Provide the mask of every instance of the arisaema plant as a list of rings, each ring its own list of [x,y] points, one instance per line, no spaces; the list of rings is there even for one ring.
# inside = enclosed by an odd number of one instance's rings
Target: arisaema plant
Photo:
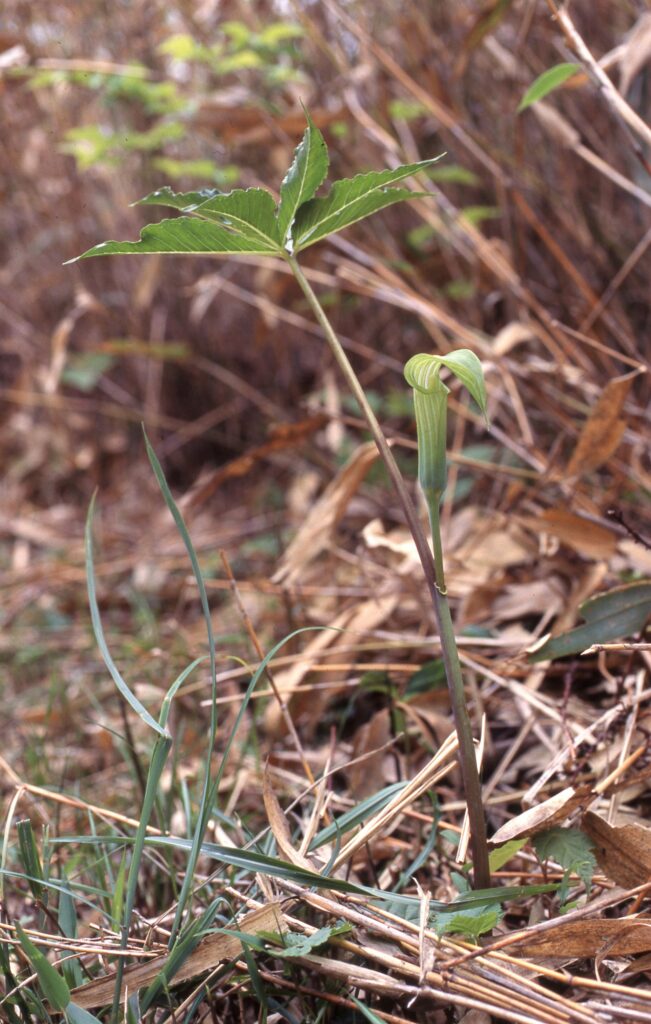
[[[277,204],[271,192],[261,188],[239,189],[224,193],[211,189],[179,194],[166,187],[157,190],[140,201],[140,205],[167,207],[177,211],[177,216],[144,226],[139,241],[107,241],[94,246],[79,258],[126,254],[207,254],[216,256],[247,255],[281,258],[287,263],[304,294],[342,372],[365,417],[401,503],[420,558],[437,617],[456,727],[459,735],[461,768],[469,811],[475,887],[484,888],[490,884],[484,817],[474,747],[442,572],[440,541],[434,534],[434,558],[400,472],[377,419],[342,346],[297,259],[301,251],[391,205],[431,192],[417,192],[403,184],[428,170],[438,157],[336,181],[324,195],[316,196],[325,179],[330,161],[324,138],[308,116],[306,130],[289,169],[280,186],[280,199]],[[444,421],[446,388],[437,375],[442,365],[449,367],[468,387],[477,400],[483,395],[479,364],[471,352],[464,350],[438,359],[433,369],[426,363],[415,363],[409,381],[415,389],[421,451],[430,452],[430,427],[424,434],[422,425],[429,416],[439,421],[432,464],[436,479],[433,491],[427,482],[426,497],[437,521],[445,453]]]

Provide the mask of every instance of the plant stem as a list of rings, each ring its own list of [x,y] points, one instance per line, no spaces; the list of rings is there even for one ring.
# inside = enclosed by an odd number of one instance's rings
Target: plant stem
[[[470,823],[474,881],[475,888],[490,888],[490,876],[485,821],[471,725],[465,700],[461,669],[450,611],[445,588],[437,503],[434,516],[430,507],[433,540],[436,558],[433,554],[396,461],[356,374],[316,295],[295,258],[288,255],[287,260],[324,334],[353,395],[358,401],[400,501],[418,553],[435,611],[454,720],[459,742],[459,759]]]

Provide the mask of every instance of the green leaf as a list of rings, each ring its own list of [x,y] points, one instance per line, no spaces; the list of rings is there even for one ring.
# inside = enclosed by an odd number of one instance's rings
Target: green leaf
[[[403,699],[407,701],[419,695],[433,691],[446,689],[445,665],[441,659],[436,659],[424,663],[408,680]]]
[[[184,216],[145,226],[138,242],[120,242],[112,241],[100,243],[75,259],[104,255],[140,253],[184,253],[189,254],[212,253],[278,254],[281,250],[275,216],[275,208],[272,195],[264,189],[235,190],[224,194],[212,194],[201,202],[196,201],[203,193],[175,194],[170,189],[162,189],[145,197],[144,204],[158,203],[179,208],[197,216]]]
[[[521,837],[507,842],[491,851],[489,855],[489,864],[491,872],[496,872],[502,867],[529,841],[527,837]]]
[[[398,202],[428,193],[419,193],[403,188],[393,188],[389,187],[428,168],[441,157],[437,157],[407,165],[402,165],[393,170],[373,171],[335,182],[327,196],[309,200],[297,210],[292,233],[296,253],[329,235],[337,232],[382,209]]]
[[[86,571],[89,604],[94,635],[104,662],[118,690],[144,723],[152,729],[161,737],[171,738],[167,730],[157,723],[127,685],[114,662],[105,639],[96,592],[94,566],[92,532],[92,526],[96,494],[92,496],[86,520],[85,537]]]
[[[295,151],[293,161],[281,185],[280,192],[280,200],[277,216],[279,234],[282,242],[291,251],[292,228],[297,210],[304,203],[313,198],[317,190],[324,180],[328,170],[329,160],[327,147],[322,134],[308,116],[308,126],[299,145]]]
[[[454,913],[439,912],[433,915],[433,926],[437,935],[442,936],[446,934],[461,934],[468,938],[475,940],[481,935],[492,930],[500,921],[503,915],[501,907],[496,903],[495,905],[486,907],[480,906],[458,911]]]
[[[168,185],[156,190],[134,203],[133,206],[150,205],[169,207],[184,212],[194,212],[198,206],[219,195],[223,194],[218,189],[208,188],[186,193],[175,193]]]
[[[351,931],[351,924],[344,922],[331,926],[327,926],[319,929],[311,935],[307,935],[296,933],[286,933],[283,937],[285,944],[284,950],[277,952],[283,957],[305,956],[329,942],[331,938]]]
[[[215,195],[200,204],[192,211],[198,216],[219,222],[253,245],[261,246],[260,251],[279,252],[281,240],[275,214],[275,204],[271,193],[261,188],[235,189],[228,193]]]
[[[566,82],[571,77],[581,70],[580,65],[573,63],[561,63],[547,70],[537,77],[525,93],[517,109],[518,114]]]
[[[29,881],[29,885],[34,899],[47,903],[47,893],[42,884],[45,878],[40,856],[32,828],[30,819],[22,819],[17,822],[17,829],[21,864],[24,868]]]
[[[463,383],[477,404],[488,423],[487,398],[482,365],[475,353],[467,349],[459,349],[444,357],[439,357],[441,363],[453,372],[456,377]]]
[[[70,991],[64,979],[50,963],[39,949],[33,944],[24,931],[20,924],[16,923],[16,932],[22,947],[38,977],[43,993],[53,1009],[60,1011],[67,1007],[70,1002]]]
[[[565,869],[566,876],[559,892],[559,900],[564,903],[567,890],[567,878],[572,873],[578,875],[589,893],[592,877],[598,866],[594,855],[592,842],[587,835],[578,828],[564,828],[557,826],[535,836],[532,841],[537,854],[542,861],[550,859],[555,861]]]
[[[98,1018],[85,1009],[71,1001],[65,1008],[65,1014],[68,1024],[101,1024]]]
[[[254,245],[219,225],[189,217],[180,217],[175,219],[166,220],[144,227],[138,242],[129,242],[109,241],[100,243],[66,263],[72,263],[82,259],[105,255],[165,253],[170,254],[269,254],[272,250],[265,246]]]
[[[405,788],[407,783],[402,781],[391,784],[380,791],[367,798],[359,804],[347,811],[319,832],[313,839],[309,847],[309,853],[345,834],[377,813],[386,806],[395,794]]]
[[[565,657],[585,650],[594,644],[615,641],[638,632],[643,628],[651,612],[651,581],[646,580],[618,587],[585,602],[579,609],[581,616],[586,620],[584,624],[548,640],[538,649],[529,655],[530,662]]]

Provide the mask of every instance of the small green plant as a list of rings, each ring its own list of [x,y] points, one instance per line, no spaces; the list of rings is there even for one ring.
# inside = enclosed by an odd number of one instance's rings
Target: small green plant
[[[106,241],[94,246],[79,258],[121,254],[171,253],[224,255],[245,254],[282,258],[289,266],[329,344],[331,351],[364,415],[396,491],[418,551],[437,616],[445,666],[460,747],[460,760],[470,820],[475,885],[481,889],[491,885],[483,808],[471,728],[463,694],[463,685],[443,576],[440,537],[434,533],[434,558],[407,488],[372,407],[323,308],[296,258],[301,251],[378,211],[419,194],[398,184],[430,169],[439,157],[400,166],[392,170],[372,171],[334,182],[326,195],[316,195],[327,174],[329,159],[325,140],[308,115],[306,131],[280,188],[280,201],[277,206],[271,193],[263,188],[237,189],[225,194],[213,189],[180,194],[167,187],[158,189],[139,202],[144,205],[162,205],[179,211],[182,215],[143,227],[139,242]],[[439,379],[440,368],[445,365],[466,385],[484,412],[486,403],[480,360],[466,349],[446,357],[418,356],[408,364],[416,397],[421,467],[427,467],[426,495],[438,523],[438,505],[445,483],[445,422],[447,389]]]

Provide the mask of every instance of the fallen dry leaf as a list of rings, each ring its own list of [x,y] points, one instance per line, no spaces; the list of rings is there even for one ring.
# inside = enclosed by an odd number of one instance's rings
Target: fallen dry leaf
[[[173,986],[210,970],[220,962],[233,959],[241,954],[243,947],[239,938],[225,932],[206,935],[178,969],[169,983]],[[280,902],[273,902],[260,907],[245,915],[234,924],[238,932],[254,935],[263,932],[283,932],[283,917]],[[73,990],[70,995],[73,1002],[82,1008],[91,1009],[112,1002],[115,985],[115,975],[111,974]],[[122,999],[127,990],[131,993],[149,985],[159,974],[167,962],[169,954],[165,953],[146,962],[128,967],[124,971],[122,985]]]
[[[632,381],[640,373],[639,369],[609,381],[585,423],[567,468],[567,476],[571,477],[585,474],[603,465],[615,451],[619,445],[626,428],[626,421],[620,415]]]
[[[559,927],[530,937],[513,944],[519,955],[530,957],[537,956],[560,956],[574,958],[602,956],[622,956],[651,951],[651,922],[631,918],[609,919],[601,918],[566,922],[559,920]]]
[[[577,788],[568,787],[539,804],[526,810],[501,826],[491,839],[493,845],[501,844],[522,837],[535,835],[559,824],[575,811],[590,801],[592,794],[591,786],[586,784]]]
[[[337,686],[325,691],[312,691],[306,695],[302,695],[299,688],[317,659],[322,664],[327,664],[328,658],[336,657],[336,648],[350,642],[350,634],[357,634],[378,628],[391,614],[398,603],[399,593],[375,597],[344,611],[307,645],[300,660],[290,668],[275,675],[276,688],[290,706],[295,720],[303,714],[306,727],[316,727],[327,704],[334,699],[340,691]],[[281,735],[284,729],[283,716],[277,701],[271,701],[265,710],[264,722],[266,730],[273,736]],[[329,647],[333,653],[325,657],[320,653]],[[345,689],[345,682],[338,671],[337,678],[341,679],[341,689]],[[325,683],[327,676],[320,673],[320,681]]]
[[[596,858],[603,873],[619,885],[628,888],[633,888],[651,880],[651,829],[638,824],[613,826],[595,813],[588,811],[582,818],[581,827],[594,843]]]
[[[541,516],[527,520],[527,525],[551,534],[586,558],[608,560],[616,551],[618,538],[611,530],[563,508],[551,508],[544,511]]]
[[[378,451],[373,441],[359,446],[327,487],[319,500],[314,505],[284,554],[279,568],[273,577],[273,581],[290,583],[297,580],[303,569],[321,553],[330,541],[333,531],[371,466],[378,457]]]
[[[281,853],[289,862],[309,871],[317,871],[318,869],[309,859],[305,857],[295,848],[287,820],[273,789],[269,769],[269,763],[266,764],[263,775],[263,798],[268,821]]]

